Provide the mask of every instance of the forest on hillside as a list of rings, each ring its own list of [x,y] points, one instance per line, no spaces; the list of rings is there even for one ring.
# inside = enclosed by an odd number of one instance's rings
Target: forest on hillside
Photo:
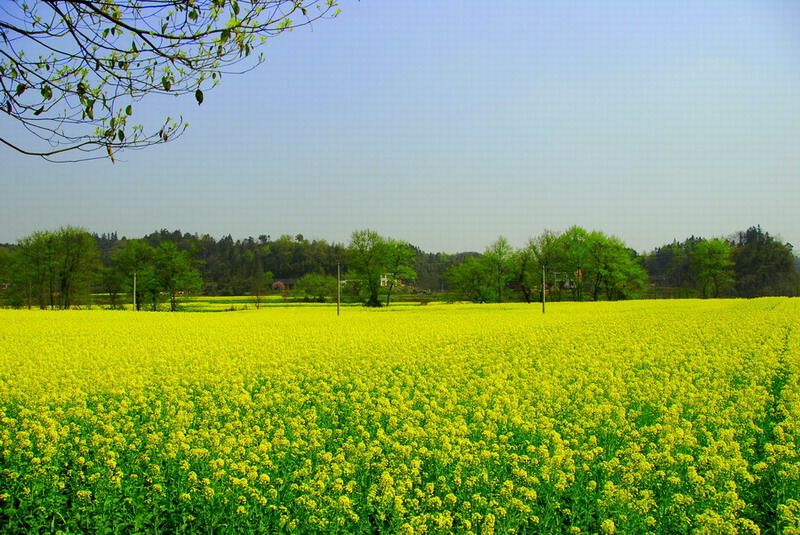
[[[800,296],[800,264],[789,243],[783,243],[758,225],[721,239],[693,237],[660,246],[645,255],[637,253],[616,237],[574,226],[562,232],[545,231],[517,250],[501,236],[482,252],[430,253],[404,241],[383,237],[371,231],[355,231],[348,244],[306,239],[302,234],[236,239],[229,235],[216,239],[206,234],[161,230],[137,239],[120,237],[116,233],[98,234],[76,227],[36,232],[15,244],[0,246],[0,305],[11,307],[67,308],[101,303],[116,307],[134,297],[138,308],[158,309],[162,305],[177,311],[180,300],[191,293],[212,296],[252,295],[257,306],[260,297],[277,292],[289,298],[323,301],[336,295],[336,274],[341,272],[346,298],[374,306],[389,304],[391,295],[403,294],[472,302],[541,301],[543,293],[548,300],[608,300],[650,298]]]

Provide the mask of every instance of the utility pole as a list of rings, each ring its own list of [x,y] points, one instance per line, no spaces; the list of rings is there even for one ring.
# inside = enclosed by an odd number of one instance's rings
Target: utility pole
[[[340,264],[337,264],[337,316],[341,315],[340,314],[341,296],[341,279]]]
[[[134,272],[133,277],[133,310],[135,311],[137,310],[136,305],[136,292],[137,274],[138,273]]]
[[[545,314],[545,310],[546,292],[545,280],[546,272],[545,266],[543,263],[542,268],[542,313]]]

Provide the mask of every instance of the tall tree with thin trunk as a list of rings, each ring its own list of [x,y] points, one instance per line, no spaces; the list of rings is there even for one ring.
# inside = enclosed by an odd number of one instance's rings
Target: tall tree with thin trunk
[[[733,273],[732,249],[728,243],[719,239],[700,241],[694,249],[691,256],[691,264],[694,276],[698,283],[699,289],[703,298],[713,297],[718,299],[730,288],[734,280]]]
[[[155,249],[142,240],[128,240],[113,256],[112,261],[115,267],[123,277],[124,283],[131,293],[132,299],[135,303],[135,309],[140,310],[144,305],[146,297],[150,289],[154,287],[155,273],[153,264]]]
[[[173,242],[162,242],[155,250],[154,256],[155,274],[160,287],[167,295],[169,299],[171,312],[177,310],[180,295],[186,295],[196,292],[202,285],[202,280],[198,272],[191,264],[191,259],[187,251],[179,251]]]
[[[385,266],[384,274],[387,278],[386,295],[386,306],[389,306],[391,293],[399,281],[410,281],[416,279],[417,274],[412,267],[415,257],[415,253],[411,246],[406,242],[397,240],[388,240],[385,247],[385,256],[384,260]]]
[[[508,285],[514,277],[513,270],[513,261],[514,253],[513,249],[505,238],[501,236],[494,242],[487,247],[480,260],[485,267],[489,285],[492,290],[495,302],[503,302],[505,291]]]
[[[364,304],[369,307],[380,307],[379,293],[381,286],[381,276],[385,270],[385,250],[387,246],[387,240],[374,231],[368,230],[359,230],[352,233],[348,251],[348,266],[352,273],[346,277],[356,279],[363,290]]]
[[[68,226],[59,229],[56,234],[58,246],[60,251],[59,284],[61,303],[61,308],[68,309],[76,304],[88,303],[92,284],[100,271],[100,255],[94,239],[85,229]]]
[[[528,247],[541,275],[538,279],[541,286],[541,293],[542,311],[544,314],[546,297],[548,274],[551,272],[562,255],[560,236],[557,232],[546,230],[535,238],[531,238],[528,243]]]

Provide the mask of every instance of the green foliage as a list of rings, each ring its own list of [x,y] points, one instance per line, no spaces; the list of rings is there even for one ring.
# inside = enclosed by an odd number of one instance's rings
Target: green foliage
[[[622,241],[614,237],[609,237],[598,231],[588,233],[588,238],[586,242],[587,260],[583,276],[585,281],[590,285],[593,300],[597,301],[602,290],[608,300],[633,298],[638,296],[644,289],[646,285],[647,274],[633,258],[633,251],[627,249]]]
[[[365,305],[371,307],[381,307],[379,296],[382,288],[382,277],[386,282],[387,306],[392,292],[399,279],[413,280],[417,276],[412,267],[414,256],[413,249],[405,242],[388,239],[371,230],[360,230],[353,232],[347,252],[348,267],[350,271],[345,278],[356,281],[353,286],[363,300]]]
[[[643,265],[647,270],[655,288],[666,290],[665,295],[671,297],[684,297],[718,295],[732,295],[740,297],[753,297],[773,295],[800,296],[800,278],[795,267],[795,258],[790,244],[780,242],[758,226],[734,234],[730,239],[710,241],[725,242],[730,250],[733,263],[733,274],[728,273],[720,280],[719,290],[715,290],[713,278],[706,277],[702,280],[697,277],[698,269],[704,269],[694,258],[696,249],[708,240],[693,236],[682,242],[677,242],[657,248],[643,259]],[[700,256],[707,256],[707,250]],[[710,246],[704,244],[701,249]],[[734,279],[729,281],[729,274]]]
[[[588,266],[590,241],[589,234],[585,229],[577,226],[572,226],[560,236],[560,257],[557,262],[557,269],[574,275],[574,282],[575,286],[572,293],[574,300],[583,301],[583,294],[586,278],[584,272]]]
[[[513,249],[504,237],[499,237],[496,241],[489,245],[480,257],[469,256],[461,263],[451,267],[448,272],[449,281],[460,295],[468,300],[481,303],[492,302],[502,302],[510,284],[517,276],[516,266],[517,258]]]
[[[670,244],[657,248],[643,258],[642,264],[649,274],[650,280],[653,285],[666,289],[671,293],[665,294],[671,297],[690,297],[695,296],[696,283],[690,263],[690,259],[693,249],[703,239],[692,237],[682,242],[674,241]]]
[[[491,290],[489,286],[489,279],[487,267],[479,258],[472,256],[468,256],[464,261],[451,267],[448,272],[448,277],[450,282],[459,294],[467,300],[477,303],[483,303],[490,302],[491,298]]]
[[[112,257],[113,270],[118,274],[123,289],[133,294],[135,290],[134,300],[138,311],[147,303],[152,310],[157,310],[163,295],[167,296],[172,311],[177,310],[181,297],[198,292],[202,286],[202,278],[195,267],[189,251],[181,251],[174,242],[166,241],[159,243],[157,247],[153,247],[143,240],[127,240],[122,247]]]
[[[541,267],[537,262],[529,242],[527,246],[515,252],[513,259],[512,271],[514,276],[512,283],[513,287],[519,294],[525,302],[530,303],[534,298],[534,288],[541,283]]]
[[[180,295],[187,295],[198,291],[202,285],[202,280],[199,273],[191,264],[191,259],[187,251],[179,251],[173,242],[162,242],[155,250],[154,257],[155,279],[159,286],[169,297],[171,311],[177,310]]]
[[[157,307],[160,291],[155,281],[155,273],[153,264],[155,251],[150,245],[141,240],[128,240],[113,256],[113,268],[119,275],[123,282],[123,288],[133,294],[135,289],[135,295],[133,299],[137,310],[141,309],[147,298],[155,309]]]
[[[263,272],[257,269],[255,274],[252,276],[251,289],[251,295],[253,298],[253,302],[256,308],[259,309],[262,303],[263,297],[269,293],[274,280],[273,272]]]
[[[385,270],[384,275],[386,279],[386,306],[389,306],[392,291],[397,287],[400,281],[413,281],[417,275],[415,271],[412,267],[414,263],[414,252],[410,245],[406,242],[395,240],[388,240],[385,245],[384,258],[384,264]]]
[[[487,247],[480,261],[483,265],[486,278],[486,283],[491,293],[490,298],[492,302],[503,302],[504,296],[504,292],[514,276],[512,271],[514,250],[505,238],[501,236],[494,242]]]
[[[100,270],[99,253],[92,236],[85,230],[77,227],[66,226],[54,231],[40,231],[21,239],[17,248],[6,252],[3,271],[8,285],[9,303],[13,306],[23,306],[55,309],[89,305],[92,285],[95,281]]]
[[[43,0],[13,3],[0,16],[0,34],[6,45],[0,58],[0,107],[8,117],[26,126],[27,131],[50,143],[43,151],[23,149],[24,142],[0,138],[3,143],[21,152],[50,159],[72,150],[88,151],[99,150],[113,159],[116,151],[129,147],[136,148],[175,139],[189,125],[169,117],[155,125],[133,124],[133,104],[152,94],[192,95],[199,105],[204,101],[204,91],[218,84],[222,73],[247,72],[264,61],[263,56],[251,54],[270,38],[321,19],[334,17],[338,13],[334,0],[242,0],[230,3],[220,1],[186,2],[182,0],[150,1],[81,2],[55,3]]]
[[[198,292],[208,296],[248,295],[257,308],[262,297],[268,294],[273,280],[299,279],[310,273],[332,276],[341,265],[346,281],[342,288],[351,290],[355,300],[370,301],[374,290],[374,302],[389,304],[400,283],[412,283],[415,293],[438,292],[436,298],[485,302],[520,300],[529,302],[541,300],[543,264],[548,300],[628,299],[646,296],[666,297],[788,295],[800,295],[797,266],[790,244],[783,244],[756,226],[731,238],[734,282],[719,279],[719,290],[715,290],[713,279],[698,277],[699,264],[691,262],[696,248],[707,240],[695,237],[662,246],[641,257],[618,239],[575,226],[561,233],[546,231],[532,239],[520,250],[513,250],[505,239],[498,240],[483,253],[426,253],[402,241],[376,236],[377,251],[382,251],[370,265],[371,277],[365,277],[364,255],[350,247],[321,240],[310,240],[301,235],[284,235],[273,241],[269,235],[236,240],[229,235],[217,240],[211,236],[161,230],[137,240],[118,239],[115,233],[93,236],[103,263],[102,270],[93,259],[94,268],[78,268],[74,286],[70,268],[63,270],[64,255],[61,231],[37,232],[25,238],[16,246],[0,247],[0,302],[3,306],[60,308],[66,306],[60,288],[63,283],[69,290],[69,306],[88,304],[89,290],[104,292],[112,308],[132,301],[133,275],[137,273],[136,307],[158,308],[166,295],[156,276],[153,255],[162,242],[170,242],[190,257],[203,282]],[[358,231],[364,238],[370,231]]]
[[[701,291],[701,295],[705,298],[710,297],[718,298],[724,295],[733,282],[733,274],[732,249],[728,243],[719,239],[700,241],[693,250],[691,258],[691,266]]]
[[[597,231],[590,233],[579,227],[573,227],[561,234],[547,230],[537,237],[530,239],[526,247],[515,252],[502,237],[489,246],[481,257],[468,259],[449,270],[450,281],[466,299],[476,302],[502,302],[508,294],[509,285],[513,285],[527,302],[531,302],[534,293],[539,293],[541,299],[545,290],[556,290],[560,293],[563,286],[569,286],[574,300],[582,300],[584,288],[589,288],[593,300],[598,300],[601,296],[608,300],[637,298],[646,288],[647,274],[634,257],[635,253],[627,248],[621,241]]]
[[[371,307],[381,307],[378,295],[380,288],[380,278],[384,270],[383,259],[383,252],[386,245],[386,240],[376,232],[369,230],[353,231],[348,249],[348,264],[351,271],[345,278],[360,280],[359,292],[363,294],[365,305]]]
[[[781,243],[767,232],[763,231],[760,226],[757,226],[736,234],[734,242],[733,260],[735,264],[736,281],[735,285],[738,295],[742,297],[754,297],[772,295],[781,295],[792,296],[800,295],[800,278],[795,270],[791,244]]]
[[[308,298],[323,302],[326,298],[335,296],[337,292],[337,281],[335,277],[331,275],[326,275],[318,273],[310,273],[301,277],[298,281],[296,288],[298,292]]]
[[[561,238],[561,234],[552,231],[546,230],[535,238],[529,239],[528,245],[519,252],[519,267],[522,271],[520,275],[521,284],[529,289],[538,286],[540,290],[540,299],[545,299],[544,294],[552,281],[554,287],[558,285],[554,275],[559,259],[563,257],[564,243]]]

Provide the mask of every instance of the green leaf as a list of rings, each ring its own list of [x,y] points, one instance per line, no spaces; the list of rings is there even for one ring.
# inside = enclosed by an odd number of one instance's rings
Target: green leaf
[[[42,87],[40,92],[41,92],[42,97],[46,100],[48,100],[53,97],[52,96],[52,90],[50,86],[46,85]]]
[[[235,15],[238,15],[240,11],[240,8],[238,2],[233,2],[232,7],[233,11]]]
[[[85,110],[86,115],[88,116],[90,120],[94,120],[93,105],[94,107],[95,100],[91,100],[87,102],[87,104]]]
[[[162,83],[165,90],[165,91],[169,91],[171,86],[171,82],[169,78],[167,76],[163,76],[165,77],[162,77]]]
[[[15,96],[20,96],[27,88],[28,87],[23,84],[18,84],[18,87],[17,85]]]
[[[198,105],[202,104],[204,97],[203,92],[199,89],[197,89],[195,93],[195,97],[198,103]]]
[[[128,105],[125,109],[125,112],[128,116],[132,115],[132,105]]]
[[[118,133],[118,138],[120,142],[124,142],[125,137],[124,134],[123,130],[119,130]]]

